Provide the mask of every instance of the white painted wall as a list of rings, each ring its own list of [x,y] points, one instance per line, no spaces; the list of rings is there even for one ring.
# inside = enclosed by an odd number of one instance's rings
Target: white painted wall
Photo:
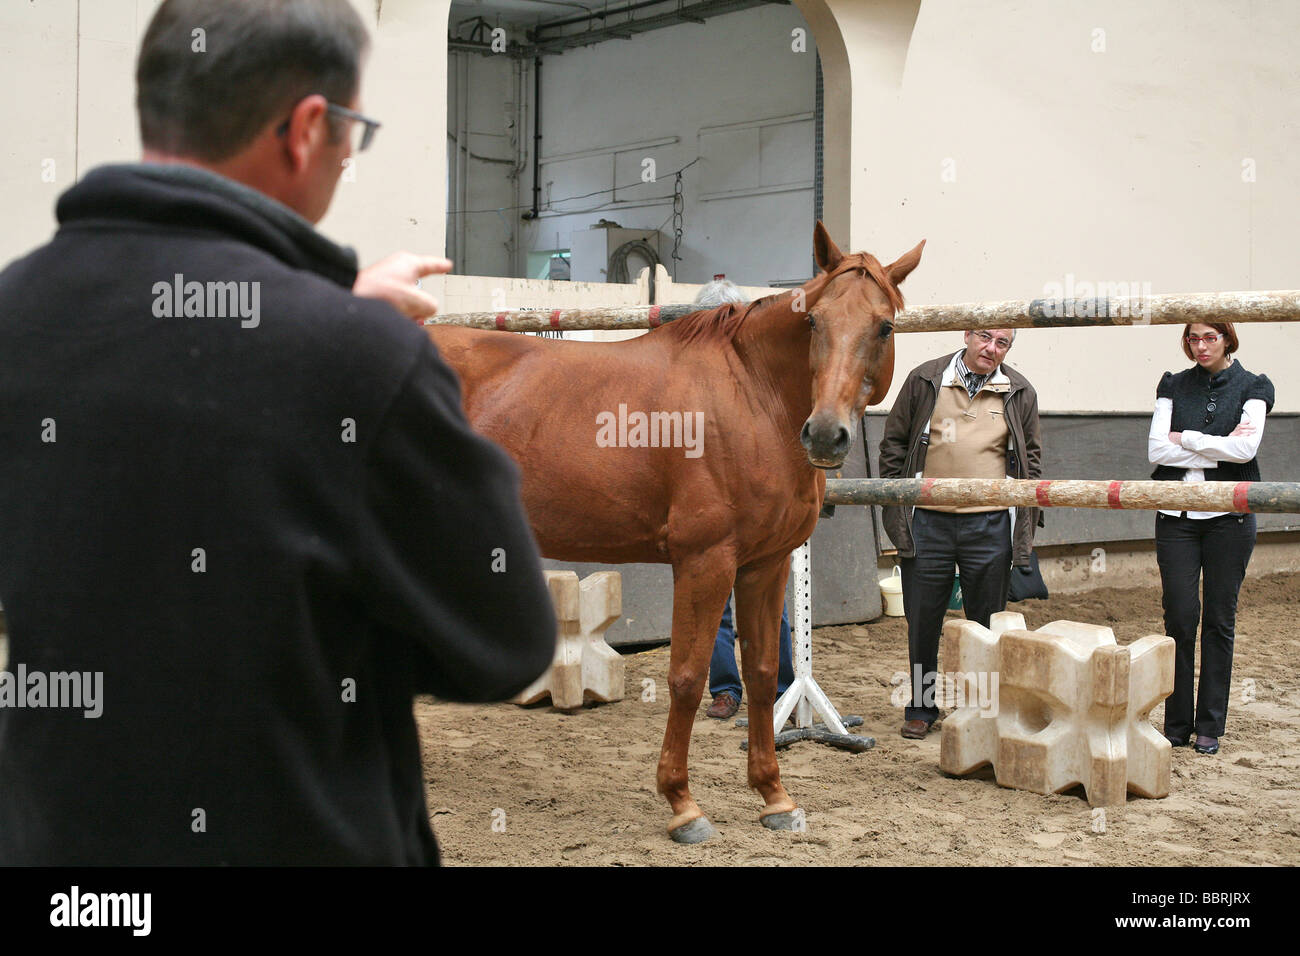
[[[5,0],[0,3],[0,67],[5,95],[0,98],[0,124],[6,132],[0,150],[0,207],[5,211],[0,236],[0,263],[5,263],[50,238],[55,228],[54,205],[58,195],[71,186],[86,169],[103,162],[139,158],[138,131],[134,109],[134,60],[139,41],[157,0],[101,0],[97,3],[61,0],[33,3]]]
[[[531,100],[531,73],[527,65],[502,54],[489,56],[457,52],[449,54],[447,82],[447,129],[450,181],[453,187],[448,206],[447,255],[455,261],[455,272],[464,275],[507,276],[516,271],[519,216],[523,210],[511,208],[516,205],[514,173],[523,162],[524,139],[533,133],[528,111]],[[454,188],[465,174],[468,194],[463,196]],[[461,167],[455,165],[459,148]],[[464,130],[466,147],[459,141]],[[520,75],[527,81],[521,90]]]
[[[868,248],[887,262],[926,237],[925,258],[904,289],[912,303],[941,303],[1031,298],[1072,274],[1076,280],[1148,282],[1154,293],[1300,288],[1295,252],[1300,211],[1300,64],[1291,48],[1300,32],[1300,5],[1286,0],[1108,0],[1008,4],[999,0],[923,0],[901,72],[895,63],[873,74],[880,57],[868,55],[886,14],[905,4],[828,0],[797,0],[833,6],[854,57],[852,137],[857,166],[851,214],[852,246]],[[1189,365],[1178,345],[1179,326],[1142,329],[1022,332],[1010,358],[1038,386],[1044,410],[1135,410],[1151,408],[1160,373]],[[1300,326],[1242,326],[1242,364],[1278,384],[1278,410],[1300,411],[1300,389],[1289,387],[1291,358],[1300,342]],[[898,338],[898,371],[962,345],[958,335],[911,335]],[[1256,181],[1243,182],[1243,160],[1255,160]],[[844,79],[828,96],[846,97],[849,83]],[[1104,52],[1093,51],[1097,30],[1104,30]]]
[[[139,42],[159,0],[0,0],[0,75],[6,95],[0,98],[0,205],[4,212],[0,236],[0,266],[50,238],[55,228],[54,203],[88,169],[104,163],[138,161],[140,153],[134,78]],[[351,0],[371,33],[371,52],[363,75],[362,107],[384,124],[374,147],[356,158],[355,180],[340,182],[331,210],[319,228],[333,239],[358,248],[364,264],[403,247],[434,253],[442,250],[444,235],[445,152],[440,137],[445,124],[442,89],[447,73],[445,40],[448,0]]]
[[[445,243],[445,99],[442,93],[447,73],[446,29],[449,0],[352,0],[371,34],[371,51],[363,73],[362,110],[384,124],[370,150],[357,157],[355,182],[340,182],[330,212],[318,227],[333,239],[357,247],[363,266],[401,248],[439,255]]]
[[[888,262],[925,236],[926,256],[903,290],[915,304],[1029,297],[1064,279],[1150,283],[1153,292],[1300,287],[1294,262],[1300,209],[1300,63],[1291,47],[1300,30],[1300,5],[1286,0],[1084,0],[1009,5],[991,0],[924,0],[909,32],[909,0],[798,0],[824,51],[843,50],[845,69],[828,78],[828,139],[849,138],[851,162],[828,157],[829,175],[850,183],[826,218],[848,223],[834,234],[845,248],[866,248]],[[604,216],[634,227],[671,229],[668,202],[673,168],[701,156],[687,174],[683,282],[702,282],[718,271],[747,286],[808,275],[811,211],[801,121],[771,122],[812,110],[814,53],[791,53],[789,31],[803,22],[794,7],[769,7],[548,57],[545,69],[544,178],[555,198],[639,179],[641,157],[655,157],[660,181],[619,193],[616,210],[589,209],[595,199],[554,204],[566,209],[523,229],[522,251],[566,246],[567,233]],[[0,0],[0,123],[7,132],[0,145],[0,264],[50,237],[57,195],[94,164],[138,157],[133,81],[135,50],[156,0]],[[402,247],[435,253],[445,248],[447,0],[353,0],[374,35],[362,106],[385,124],[372,151],[359,157],[356,182],[342,183],[322,231],[357,246],[365,262]],[[1010,358],[1038,385],[1044,410],[1138,410],[1149,409],[1160,371],[1184,367],[1174,327],[1025,332]],[[1289,367],[1300,328],[1243,326],[1241,360],[1278,383],[1278,411],[1300,411]],[[961,345],[958,335],[899,337],[898,371]],[[503,116],[501,85],[476,97],[484,155],[500,145],[487,119]],[[749,190],[790,189],[747,197],[715,198],[729,180]],[[486,265],[505,232],[474,237]],[[1242,160],[1255,160],[1255,182],[1242,181]],[[526,170],[510,203],[528,200]],[[1105,30],[1105,52],[1091,50],[1097,28]]]
[[[665,260],[671,271],[673,171],[699,158],[684,174],[685,218],[677,280],[703,283],[719,272],[744,285],[811,276],[813,133],[811,120],[815,87],[815,49],[809,36],[806,53],[792,52],[791,30],[806,27],[796,8],[771,6],[642,34],[631,41],[613,41],[544,58],[542,70],[542,217],[523,229],[525,248],[538,250],[569,246],[568,236],[606,217],[628,228],[661,230],[666,239]],[[531,159],[519,182],[518,202],[531,203]],[[657,181],[642,183],[643,159],[654,159]],[[617,186],[615,194],[562,200]]]

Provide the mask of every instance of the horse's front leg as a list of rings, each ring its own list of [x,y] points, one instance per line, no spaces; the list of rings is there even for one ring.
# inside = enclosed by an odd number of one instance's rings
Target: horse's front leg
[[[673,841],[698,844],[716,832],[690,795],[688,782],[688,754],[692,727],[707,679],[709,663],[721,615],[734,578],[734,563],[729,554],[711,551],[674,564],[674,598],[669,673],[670,709],[657,775],[657,789],[669,802],[673,813],[668,829]]]
[[[794,829],[796,806],[783,787],[775,754],[773,712],[778,682],[779,628],[789,567],[789,555],[781,559],[739,569],[736,582],[737,635],[741,642],[745,688],[748,696],[748,782],[764,799],[765,805],[759,820],[770,829]]]

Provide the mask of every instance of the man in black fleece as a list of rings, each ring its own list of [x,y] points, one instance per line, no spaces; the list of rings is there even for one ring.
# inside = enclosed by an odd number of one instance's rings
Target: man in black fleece
[[[346,0],[165,0],[146,33],[138,66],[138,104],[147,163],[97,168],[59,199],[56,237],[0,274],[0,596],[11,634],[8,674],[0,674],[0,864],[429,864],[439,859],[426,811],[412,696],[420,692],[465,702],[500,700],[524,688],[551,663],[556,628],[537,553],[519,498],[517,469],[499,448],[472,432],[461,413],[458,383],[422,331],[388,305],[352,291],[401,299],[428,264],[407,256],[359,279],[353,255],[315,232],[353,145],[373,123],[357,117],[365,30]],[[206,29],[206,52],[191,51],[191,30]]]

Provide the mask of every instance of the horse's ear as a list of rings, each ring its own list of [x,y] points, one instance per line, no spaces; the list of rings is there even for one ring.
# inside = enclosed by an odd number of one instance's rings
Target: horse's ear
[[[823,223],[818,219],[814,232],[814,254],[817,265],[825,272],[830,272],[842,261],[843,255],[831,238]]]
[[[919,263],[926,240],[922,240],[919,244],[885,269],[895,286],[901,284],[904,280],[915,268]]]

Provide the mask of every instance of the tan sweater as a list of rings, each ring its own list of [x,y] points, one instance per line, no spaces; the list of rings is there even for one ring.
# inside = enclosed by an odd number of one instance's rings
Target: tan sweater
[[[1003,394],[1009,387],[1005,385],[986,385],[972,400],[960,382],[940,388],[931,422],[923,478],[1006,478],[1008,431],[1005,419]],[[997,505],[937,506],[917,506],[950,513],[971,513],[1004,510]]]

